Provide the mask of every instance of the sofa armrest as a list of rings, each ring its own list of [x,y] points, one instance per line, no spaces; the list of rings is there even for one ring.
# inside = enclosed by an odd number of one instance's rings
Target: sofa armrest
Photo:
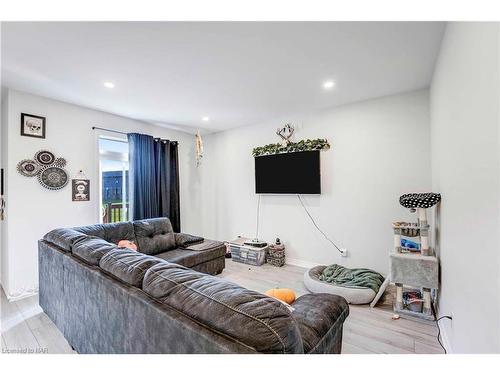
[[[191,245],[197,244],[203,242],[205,238],[201,237],[183,233],[175,233],[175,239],[176,247],[185,248]]]
[[[347,302],[343,297],[335,295],[322,293],[318,294],[307,294],[300,297],[291,305],[294,309],[292,315],[297,322],[300,330],[304,347],[304,353],[340,353],[341,349],[343,324],[349,314],[349,307]]]

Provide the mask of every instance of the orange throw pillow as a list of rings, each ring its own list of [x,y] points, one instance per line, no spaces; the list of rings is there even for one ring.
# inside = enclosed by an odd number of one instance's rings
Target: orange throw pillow
[[[271,289],[265,292],[267,296],[275,298],[288,304],[291,304],[295,301],[296,297],[295,293],[293,290],[286,288],[274,288],[276,289]]]
[[[131,249],[132,250],[137,251],[137,246],[134,242],[127,240],[120,240],[118,243],[118,247]]]

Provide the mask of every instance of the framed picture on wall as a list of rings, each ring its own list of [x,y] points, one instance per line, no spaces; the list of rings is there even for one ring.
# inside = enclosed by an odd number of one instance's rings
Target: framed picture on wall
[[[86,179],[73,179],[72,182],[72,201],[89,201],[90,199],[90,180]]]
[[[45,139],[46,131],[46,118],[40,116],[23,113],[21,113],[21,136],[26,136]]]

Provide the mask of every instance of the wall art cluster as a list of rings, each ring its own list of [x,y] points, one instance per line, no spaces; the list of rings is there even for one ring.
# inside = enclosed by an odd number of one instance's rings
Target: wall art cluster
[[[35,154],[33,159],[27,159],[20,161],[17,165],[17,169],[20,174],[26,177],[37,177],[39,184],[45,188],[51,190],[58,190],[63,188],[67,185],[69,178],[67,171],[63,168],[66,166],[66,160],[63,158],[57,158],[51,151],[41,150]]]

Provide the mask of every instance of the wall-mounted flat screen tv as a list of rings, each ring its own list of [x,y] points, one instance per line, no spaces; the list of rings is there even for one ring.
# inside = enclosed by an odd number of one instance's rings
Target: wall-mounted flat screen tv
[[[255,157],[255,185],[257,194],[321,194],[320,166],[320,151],[305,151],[262,156]]]

